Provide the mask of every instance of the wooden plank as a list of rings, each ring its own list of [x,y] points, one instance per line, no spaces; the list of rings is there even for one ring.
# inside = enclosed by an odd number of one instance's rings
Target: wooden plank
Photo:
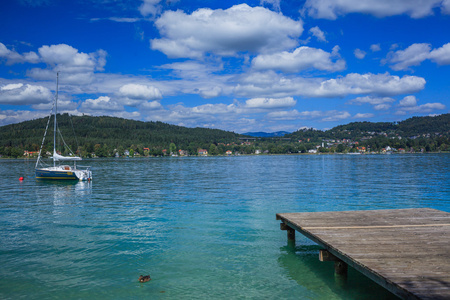
[[[282,221],[286,227],[293,228],[320,245],[327,251],[400,297],[407,299],[450,299],[450,213],[427,208],[413,209],[330,212],[296,213],[277,214],[277,219]]]

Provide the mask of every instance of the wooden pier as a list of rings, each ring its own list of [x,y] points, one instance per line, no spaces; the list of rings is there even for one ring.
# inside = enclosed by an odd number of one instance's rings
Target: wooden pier
[[[321,261],[335,260],[336,273],[346,274],[347,264],[403,299],[450,299],[450,213],[427,208],[420,209],[408,209],[355,211],[296,213],[282,213],[276,215],[277,219],[282,221],[280,228],[288,231],[288,239],[295,241],[295,231],[299,232],[323,247],[319,257]]]

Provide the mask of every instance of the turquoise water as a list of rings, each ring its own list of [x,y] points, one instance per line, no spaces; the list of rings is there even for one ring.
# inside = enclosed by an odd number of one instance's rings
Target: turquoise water
[[[35,181],[33,161],[0,160],[0,299],[49,299],[56,298],[79,299],[392,299],[396,298],[351,268],[346,283],[334,278],[334,263],[318,261],[318,246],[297,233],[296,246],[287,244],[286,232],[279,229],[279,221],[275,220],[275,213],[289,212],[431,207],[450,212],[450,154],[404,155],[319,155],[157,158],[90,160],[83,162],[92,166],[94,181],[73,184]],[[150,274],[153,280],[139,284],[138,276]]]

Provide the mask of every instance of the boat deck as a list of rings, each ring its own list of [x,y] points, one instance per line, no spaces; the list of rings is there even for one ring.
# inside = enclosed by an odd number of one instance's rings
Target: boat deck
[[[427,208],[420,209],[405,209],[362,211],[317,212],[307,213],[285,213],[277,214],[277,219],[282,221],[281,228],[288,230],[288,238],[295,237],[295,230],[301,233],[323,247],[328,253],[359,271],[403,299],[450,299],[450,213]]]

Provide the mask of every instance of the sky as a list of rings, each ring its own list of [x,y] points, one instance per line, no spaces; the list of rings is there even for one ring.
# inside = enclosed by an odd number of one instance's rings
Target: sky
[[[352,122],[397,122],[416,116],[430,116],[449,113],[450,101],[450,0],[261,0],[257,1],[205,0],[0,0],[0,126],[48,116],[52,106],[56,88],[56,75],[59,71],[58,112],[76,115],[111,116],[144,121],[158,121],[188,127],[215,128],[240,133],[260,131],[270,132],[285,131],[292,132],[305,127],[324,130]]]

